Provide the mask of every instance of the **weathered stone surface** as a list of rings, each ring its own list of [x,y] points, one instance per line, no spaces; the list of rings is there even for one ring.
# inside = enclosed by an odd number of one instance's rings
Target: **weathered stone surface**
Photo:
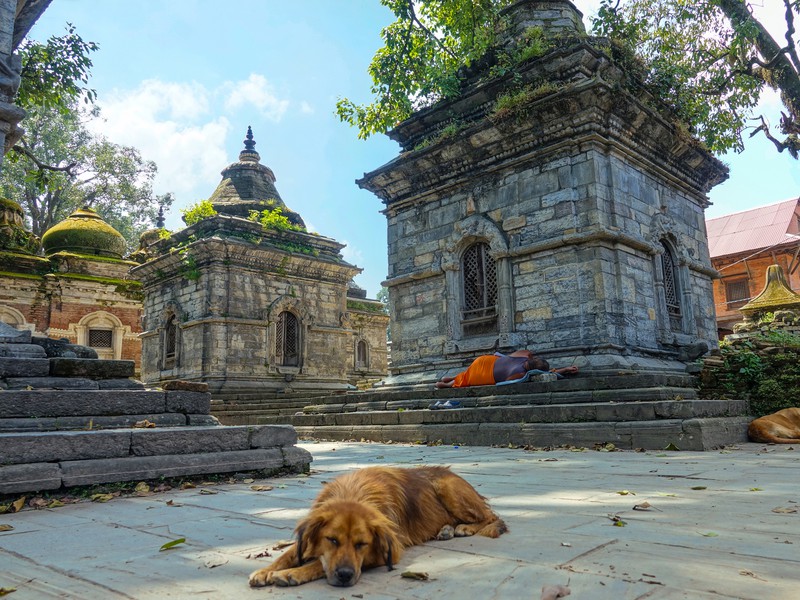
[[[0,466],[0,494],[8,494],[22,492],[58,489],[62,485],[61,472],[58,464],[52,463],[31,463],[16,465]]]
[[[51,375],[69,377],[87,377],[99,379],[109,379],[134,377],[135,361],[123,360],[97,360],[77,358],[52,358],[51,363]]]
[[[27,358],[33,359],[46,358],[46,353],[42,347],[34,344],[12,343],[0,343],[0,357]]]
[[[48,360],[39,358],[20,358],[2,357],[0,360],[0,377],[45,377],[49,376],[50,365]]]
[[[15,344],[30,344],[32,335],[29,330],[18,330],[14,327],[4,322],[0,322],[0,345],[8,343]]]
[[[185,417],[188,425],[193,426],[220,426],[221,424],[219,420],[215,417],[211,415],[205,414],[186,414]]]
[[[183,391],[202,392],[204,393],[209,391],[208,384],[201,382],[192,382],[180,380],[172,380],[170,381],[166,381],[160,384],[160,387],[166,391],[171,391],[176,390]]]
[[[10,377],[5,380],[9,390],[41,389],[64,390],[95,390],[99,389],[98,383],[94,380],[76,377]]]
[[[119,390],[112,393],[87,390],[83,391],[61,391],[39,390],[37,391],[7,391],[0,394],[0,418],[29,417],[94,416],[128,415],[147,413],[165,413],[165,393],[160,391]]]
[[[281,448],[211,453],[169,455],[61,462],[62,479],[65,486],[85,485],[94,483],[148,479],[207,473],[224,473],[259,470],[275,471],[286,466]]]
[[[208,393],[188,391],[166,391],[166,411],[171,412],[190,414],[206,414],[210,413],[211,394]]]
[[[297,442],[297,435],[293,427],[289,425],[265,425],[250,428],[249,441],[251,447],[256,448],[266,448],[278,446],[294,446]]]
[[[78,460],[129,456],[131,447],[131,432],[127,430],[115,431],[86,431],[35,433],[10,433],[0,434],[0,464],[9,464],[55,462],[66,460]]]
[[[64,431],[85,430],[100,430],[118,428],[132,428],[138,422],[146,420],[154,423],[158,427],[181,427],[187,425],[187,417],[181,414],[169,413],[160,413],[158,414],[137,414],[106,416],[68,416],[33,418],[0,418],[0,432]]]
[[[133,389],[145,389],[143,382],[128,378],[121,378],[119,379],[103,379],[97,380],[98,387],[102,390]]]
[[[133,430],[131,452],[137,456],[147,456],[181,454],[189,454],[211,452],[216,453],[237,450],[246,450],[250,448],[248,427],[185,427],[171,430],[163,429],[139,429]]]
[[[90,347],[72,343],[65,339],[60,340],[47,337],[37,336],[32,336],[31,342],[42,347],[48,357],[52,358],[56,357],[86,359],[97,359],[98,357],[96,350]]]

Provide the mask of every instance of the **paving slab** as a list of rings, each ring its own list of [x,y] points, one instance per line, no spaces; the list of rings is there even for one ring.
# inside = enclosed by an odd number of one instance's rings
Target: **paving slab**
[[[0,523],[14,528],[0,533],[0,588],[16,588],[19,598],[96,598],[335,599],[339,598],[390,599],[539,599],[542,585],[569,585],[572,598],[594,600],[646,599],[669,600],[779,600],[800,598],[800,496],[796,493],[800,448],[745,444],[710,452],[602,452],[591,450],[528,451],[508,448],[333,442],[298,444],[297,452],[309,451],[314,459],[310,474],[177,490],[140,497],[118,498],[103,504],[87,502],[57,508],[0,515]],[[247,575],[280,555],[275,545],[286,539],[325,483],[341,473],[369,465],[415,466],[425,464],[447,464],[473,484],[507,522],[511,531],[499,539],[465,538],[429,543],[410,549],[393,572],[380,568],[366,572],[354,588],[334,588],[319,580],[297,588],[248,588]],[[406,570],[428,572],[428,582],[402,578]],[[186,542],[161,553],[161,544],[181,537]],[[635,510],[633,506],[649,503],[648,510]],[[266,550],[270,558],[253,558]],[[259,492],[253,485],[272,486]]]

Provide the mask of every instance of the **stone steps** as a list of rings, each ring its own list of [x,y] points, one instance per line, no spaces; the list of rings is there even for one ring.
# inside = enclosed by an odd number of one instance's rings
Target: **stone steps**
[[[311,460],[310,453],[296,447],[296,434],[291,426],[224,427],[210,414],[211,398],[206,386],[181,382],[164,383],[165,389],[148,389],[133,379],[134,361],[114,361],[76,357],[90,350],[45,338],[32,341],[30,332],[19,332],[0,322],[0,494],[41,491],[81,485],[243,471],[264,471],[271,474],[281,470],[306,471]]]
[[[0,433],[0,486],[0,494],[47,490],[80,485],[203,474],[258,470],[273,473],[290,466],[298,470],[309,464],[311,457],[306,451],[295,447],[297,437],[293,428],[288,426],[263,426],[259,427],[185,427],[181,428],[20,433]]]
[[[250,422],[261,424],[293,424],[301,436],[339,440],[393,441],[482,445],[592,445],[610,442],[621,448],[662,449],[671,444],[683,449],[708,449],[746,440],[748,406],[745,401],[700,399],[689,375],[624,375],[608,377],[578,377],[551,382],[434,390],[429,386],[355,392],[318,399],[304,408],[302,414],[278,414],[259,411],[249,414]],[[460,408],[438,410],[429,408],[435,401],[460,401]]]

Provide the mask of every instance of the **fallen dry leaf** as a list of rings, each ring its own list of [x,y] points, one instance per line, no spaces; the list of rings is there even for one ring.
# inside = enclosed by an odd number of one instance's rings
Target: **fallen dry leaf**
[[[183,506],[183,505],[179,503],[175,503],[174,500],[168,500],[166,503],[167,506],[175,507],[179,507]]]
[[[143,420],[139,421],[138,421],[134,424],[134,428],[155,428],[156,424],[146,419]]]
[[[221,555],[217,555],[205,560],[204,564],[207,568],[212,569],[216,567],[221,566],[229,562],[227,558]]]
[[[196,485],[190,482],[184,482],[180,484],[180,489],[192,489],[196,488]]]
[[[64,502],[61,501],[57,499],[52,499],[48,505],[47,504],[47,508],[57,508],[65,506]]]
[[[25,504],[26,499],[25,495],[17,500],[11,503],[11,507],[14,509],[10,512],[19,512],[23,508]]]
[[[624,495],[622,496],[629,495],[636,495],[635,493],[628,490],[622,490],[615,492],[619,495]]]
[[[0,532],[9,531],[14,529],[14,527],[8,524],[0,524]]]
[[[257,554],[253,555],[248,555],[247,558],[257,559],[266,557],[270,557],[272,556],[269,551],[266,548],[265,550]]]
[[[555,600],[559,598],[565,597],[571,594],[569,587],[560,585],[546,585],[542,587],[541,594],[541,600]]]
[[[16,588],[7,588],[4,587],[0,588],[0,596],[4,596],[14,592],[17,591]]]
[[[250,489],[254,491],[269,491],[275,488],[272,487],[274,486],[266,485],[252,485]]]
[[[758,576],[753,572],[749,570],[740,570],[739,573],[741,575],[751,577],[758,580],[767,582],[766,581],[768,580],[762,578]]]
[[[777,507],[772,509],[772,512],[782,514],[790,514],[797,513],[799,509],[792,507]]]
[[[44,498],[40,497],[36,497],[29,500],[28,505],[32,508],[39,509],[47,507],[48,502]]]
[[[693,490],[706,490],[707,488],[707,486],[694,486],[689,489]]]
[[[411,579],[421,581],[429,581],[429,574],[426,572],[422,572],[406,571],[401,574],[401,578]]]
[[[657,510],[659,510],[648,502],[644,501],[643,503],[637,504],[633,506],[633,510],[646,511],[648,511],[652,509]]]
[[[139,482],[135,487],[135,492],[137,496],[144,496],[151,495],[151,489],[149,485],[145,482]]]
[[[252,478],[247,478],[243,480],[242,479],[242,483],[247,484],[253,483],[254,481],[254,479]]]
[[[201,489],[199,493],[202,495],[213,495],[218,494],[218,491],[205,489]]]
[[[161,546],[159,551],[164,551],[173,548],[178,545],[185,543],[186,539],[184,538],[180,538],[166,543]]]
[[[294,540],[283,540],[278,542],[274,545],[272,549],[275,550],[280,550],[289,546],[290,546],[295,543]]]
[[[89,497],[92,502],[97,502],[104,503],[110,501],[114,496],[111,494],[95,494]]]

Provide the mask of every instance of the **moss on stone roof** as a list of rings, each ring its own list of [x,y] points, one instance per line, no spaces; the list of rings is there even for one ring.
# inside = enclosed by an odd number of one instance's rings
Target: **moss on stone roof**
[[[121,259],[126,249],[126,243],[124,237],[106,222],[93,210],[89,208],[83,208],[74,212],[65,220],[50,228],[42,237],[42,246],[47,256],[62,251],[72,252],[83,255],[102,256],[112,258]]]

